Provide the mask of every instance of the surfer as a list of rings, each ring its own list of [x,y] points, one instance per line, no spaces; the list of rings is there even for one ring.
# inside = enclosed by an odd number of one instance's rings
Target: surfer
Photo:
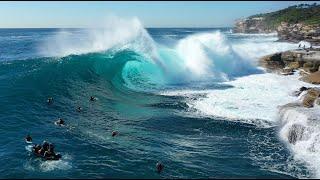
[[[56,155],[54,151],[54,147],[53,144],[49,143],[51,144],[48,144],[48,148],[46,150],[43,155],[43,157],[47,158],[51,158],[51,157]]]
[[[78,112],[81,112],[82,110],[83,109],[79,106],[77,109]]]
[[[61,126],[65,125],[65,121],[63,119],[59,118],[55,123],[57,125]]]
[[[90,101],[95,101],[96,98],[93,96],[91,96],[90,99]]]
[[[160,162],[159,161],[156,165],[157,171],[159,173],[161,173],[164,168],[164,165]]]
[[[49,143],[47,141],[43,141],[42,146],[40,145],[36,145],[36,147],[34,149],[35,153],[39,154],[39,155],[43,156],[46,151],[47,151],[49,147]]]
[[[32,138],[29,133],[25,138],[25,141],[28,142],[32,142]]]
[[[51,97],[50,96],[47,100],[48,105],[49,104],[52,104],[53,102],[53,98]]]
[[[60,154],[56,154],[54,150],[54,145],[45,141],[43,141],[42,146],[37,144],[33,146],[33,151],[38,157],[42,157],[46,159],[47,160],[59,160],[62,156]]]
[[[118,131],[113,131],[112,133],[112,137],[113,137],[119,134]]]
[[[40,152],[41,146],[38,144],[37,143],[34,147],[34,152],[39,153]]]

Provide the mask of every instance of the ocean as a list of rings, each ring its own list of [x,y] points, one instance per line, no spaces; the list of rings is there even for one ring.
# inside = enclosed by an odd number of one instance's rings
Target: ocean
[[[129,21],[98,29],[0,29],[0,124],[0,178],[202,178],[300,178],[317,176],[314,166],[302,158],[296,158],[297,152],[290,149],[284,137],[280,135],[281,126],[277,107],[295,99],[289,93],[304,85],[298,80],[298,75],[284,76],[267,73],[257,65],[259,57],[272,53],[297,48],[297,44],[278,42],[276,34],[234,34],[230,28],[144,28],[138,21]],[[45,161],[31,154],[23,138],[28,134],[32,135],[33,143],[42,143],[43,139],[53,143],[57,152],[62,155],[62,159],[57,161]],[[156,173],[156,165],[159,161],[163,163],[165,169],[160,173]],[[53,123],[59,118],[65,119],[66,126],[60,127]],[[46,101],[49,96],[54,98],[53,104],[48,105]],[[112,131],[119,131],[117,136],[111,137]],[[95,96],[98,100],[90,102],[90,96]],[[83,112],[75,111],[78,106],[82,106]]]

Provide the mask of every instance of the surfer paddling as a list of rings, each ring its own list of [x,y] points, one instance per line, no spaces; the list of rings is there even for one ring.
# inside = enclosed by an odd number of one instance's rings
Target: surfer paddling
[[[65,125],[65,121],[63,119],[59,118],[55,123],[55,125],[64,126]]]
[[[79,106],[76,110],[78,111],[76,112],[81,112],[82,110],[83,109]]]
[[[47,100],[47,104],[52,104],[53,102],[53,98],[51,97],[50,96]]]
[[[90,99],[90,101],[95,101],[97,99],[93,96],[91,96]]]
[[[51,143],[46,142],[48,141],[43,141],[42,145],[37,144],[32,147],[32,151],[36,156],[41,157],[47,160],[59,160],[62,156],[60,154],[56,154],[54,150],[54,145]]]
[[[29,133],[25,138],[25,141],[28,143],[32,143],[32,138]]]

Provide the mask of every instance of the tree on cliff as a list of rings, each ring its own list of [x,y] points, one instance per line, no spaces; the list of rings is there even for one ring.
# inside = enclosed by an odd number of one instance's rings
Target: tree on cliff
[[[263,14],[259,14],[251,16],[248,18],[251,19],[257,17],[262,17],[264,18],[264,22],[267,27],[271,29],[275,29],[282,22],[286,22],[290,24],[298,23],[302,23],[310,25],[320,25],[320,5],[314,3],[312,4],[302,4],[291,6],[287,8],[277,11]]]

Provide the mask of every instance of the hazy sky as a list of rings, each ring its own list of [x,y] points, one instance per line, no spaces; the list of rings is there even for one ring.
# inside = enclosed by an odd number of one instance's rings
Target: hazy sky
[[[236,19],[246,17],[254,14],[278,10],[294,4],[305,3],[313,3],[317,1],[255,1],[233,1],[223,1],[219,2],[215,1],[209,2],[204,1],[184,2],[177,1],[175,2],[165,1],[151,2],[115,2],[82,1],[78,2],[33,2],[0,2],[0,28],[35,27],[91,27],[102,22],[104,18],[108,17],[110,14],[122,17],[138,17],[145,27],[231,27]]]

